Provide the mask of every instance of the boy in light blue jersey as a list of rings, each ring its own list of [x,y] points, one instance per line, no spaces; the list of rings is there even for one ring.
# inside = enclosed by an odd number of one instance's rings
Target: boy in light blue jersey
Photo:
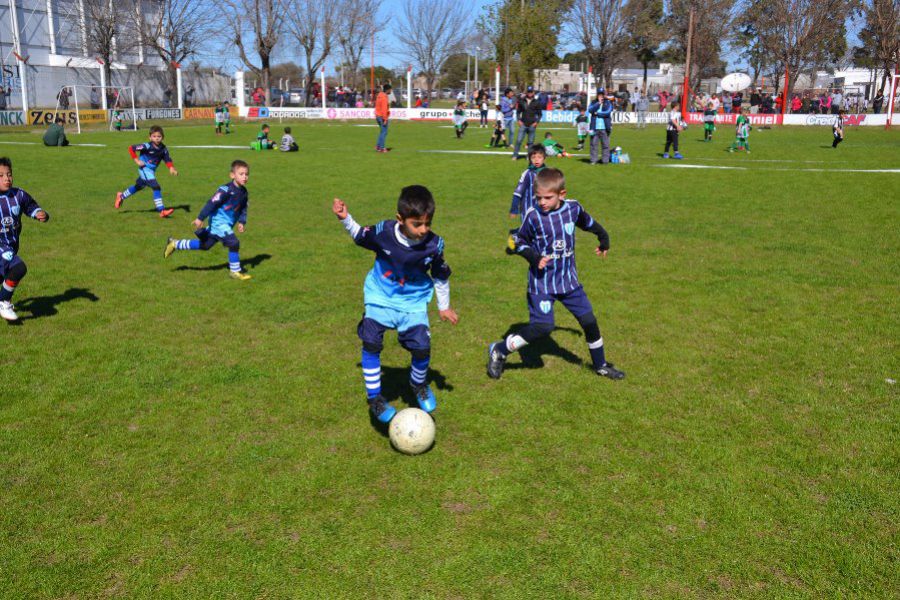
[[[381,394],[381,354],[384,332],[396,328],[400,344],[411,353],[410,385],[421,409],[430,413],[436,409],[436,398],[427,383],[431,338],[427,310],[431,298],[436,291],[440,318],[456,325],[459,316],[450,308],[449,279],[451,271],[444,259],[444,240],[431,231],[431,223],[435,208],[434,198],[425,186],[413,185],[402,189],[398,203],[396,220],[386,220],[372,226],[362,227],[350,215],[346,204],[338,198],[334,198],[332,210],[357,245],[376,253],[374,266],[367,275],[364,286],[364,315],[356,330],[362,342],[362,369],[371,414],[381,423],[389,423],[396,411]]]
[[[248,193],[245,186],[249,177],[249,166],[245,161],[235,160],[231,166],[230,176],[232,180],[229,184],[221,186],[205,205],[192,223],[198,240],[169,238],[163,255],[166,259],[177,250],[209,250],[219,241],[228,249],[230,277],[239,280],[250,280],[251,276],[241,271],[239,252],[240,243],[234,232],[243,233],[246,225],[248,204]],[[209,218],[209,227],[202,228],[203,220]]]
[[[154,125],[149,129],[149,142],[129,146],[129,154],[139,168],[138,177],[135,184],[123,191],[117,193],[114,205],[115,209],[120,209],[123,204],[124,200],[146,187],[151,188],[155,207],[160,217],[167,218],[174,212],[174,208],[165,208],[161,188],[156,178],[156,170],[161,162],[166,164],[171,175],[177,176],[178,172],[174,166],[167,147],[163,144],[164,134],[162,127]]]
[[[489,346],[487,369],[488,377],[500,379],[508,355],[551,333],[554,327],[553,303],[560,301],[575,317],[583,329],[592,361],[594,372],[614,380],[625,378],[625,374],[606,361],[603,341],[593,309],[578,278],[575,262],[575,228],[595,233],[599,242],[595,252],[598,256],[605,257],[609,248],[609,237],[604,228],[591,217],[576,200],[566,200],[565,178],[560,170],[550,168],[539,172],[535,181],[538,206],[528,211],[518,234],[515,253],[526,259],[530,264],[527,295],[529,312],[529,325]]]

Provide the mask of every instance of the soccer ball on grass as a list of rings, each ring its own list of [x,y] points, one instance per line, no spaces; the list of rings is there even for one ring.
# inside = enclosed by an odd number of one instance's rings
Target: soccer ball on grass
[[[410,407],[399,411],[390,422],[389,435],[392,445],[399,451],[405,454],[412,455],[420,454],[428,450],[433,444],[435,437],[435,422],[429,414],[420,409]]]

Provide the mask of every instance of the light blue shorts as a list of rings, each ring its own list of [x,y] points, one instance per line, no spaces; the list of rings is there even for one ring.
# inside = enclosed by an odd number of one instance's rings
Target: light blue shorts
[[[415,312],[408,312],[381,306],[365,304],[365,317],[373,320],[388,328],[395,329],[399,332],[405,331],[413,327],[421,325],[429,327],[428,315],[427,311]]]

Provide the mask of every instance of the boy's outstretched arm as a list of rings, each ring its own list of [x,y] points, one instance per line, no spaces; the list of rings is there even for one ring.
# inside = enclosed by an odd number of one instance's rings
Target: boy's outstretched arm
[[[25,197],[25,201],[23,205],[23,213],[28,215],[28,216],[41,222],[45,222],[49,220],[49,214],[40,207],[37,203],[30,195],[23,191]]]
[[[348,210],[346,203],[338,198],[335,198],[332,207],[332,211],[353,239],[356,244],[374,251],[378,250],[378,244],[375,238],[377,231],[377,227],[363,227],[353,219]]]
[[[585,211],[582,209],[576,220],[576,225],[583,230],[593,233],[598,237],[598,246],[595,250],[595,254],[605,258],[610,247],[610,241],[608,233],[602,226]]]

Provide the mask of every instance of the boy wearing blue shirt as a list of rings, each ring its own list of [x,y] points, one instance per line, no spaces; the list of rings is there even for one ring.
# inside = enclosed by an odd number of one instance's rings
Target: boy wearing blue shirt
[[[12,164],[10,158],[0,157],[0,276],[2,283],[0,290],[0,317],[8,321],[19,320],[11,300],[15,289],[27,272],[26,263],[18,256],[21,228],[21,219],[24,215],[45,223],[50,217],[28,193],[21,189],[13,187]]]
[[[538,206],[528,211],[518,234],[515,252],[527,260],[530,265],[527,295],[530,319],[528,325],[500,341],[491,344],[488,349],[487,372],[490,378],[499,379],[509,354],[551,333],[554,327],[553,304],[558,300],[575,316],[584,331],[594,370],[597,374],[616,380],[624,378],[625,374],[606,361],[602,337],[591,305],[577,276],[574,248],[576,227],[597,235],[599,244],[594,253],[605,258],[609,248],[609,237],[604,228],[591,217],[576,200],[567,200],[563,173],[556,168],[542,170],[536,177],[536,191]]]
[[[121,192],[117,192],[114,206],[118,210],[122,205],[124,200],[145,187],[150,187],[153,192],[153,200],[160,217],[165,218],[169,216],[175,211],[171,208],[165,208],[162,198],[162,194],[160,186],[156,179],[156,170],[160,162],[164,162],[168,168],[171,175],[177,176],[178,172],[174,167],[172,160],[166,147],[163,143],[164,135],[162,127],[153,125],[149,131],[149,142],[133,145],[128,148],[132,159],[139,167],[138,177],[134,185]]]
[[[250,280],[251,276],[241,271],[239,252],[240,243],[234,232],[243,233],[246,225],[248,204],[248,193],[245,186],[249,177],[249,167],[246,162],[239,160],[232,161],[230,176],[232,180],[229,184],[222,185],[204,206],[193,223],[197,240],[169,238],[163,255],[166,259],[177,250],[210,250],[218,241],[228,249],[229,267],[230,278],[241,280]],[[209,218],[209,226],[202,229],[203,221]]]
[[[459,316],[450,308],[449,279],[451,271],[444,259],[444,240],[430,230],[435,207],[434,198],[425,186],[413,185],[402,189],[398,202],[396,220],[386,220],[372,226],[362,227],[353,218],[342,200],[334,198],[332,210],[356,244],[376,253],[374,265],[367,275],[364,286],[364,315],[356,330],[362,342],[362,367],[368,402],[372,415],[381,423],[389,423],[396,411],[381,394],[381,353],[385,330],[397,329],[399,343],[411,353],[410,385],[421,409],[430,413],[436,409],[436,399],[427,382],[430,354],[430,334],[427,306],[436,291],[440,318],[456,325]]]

